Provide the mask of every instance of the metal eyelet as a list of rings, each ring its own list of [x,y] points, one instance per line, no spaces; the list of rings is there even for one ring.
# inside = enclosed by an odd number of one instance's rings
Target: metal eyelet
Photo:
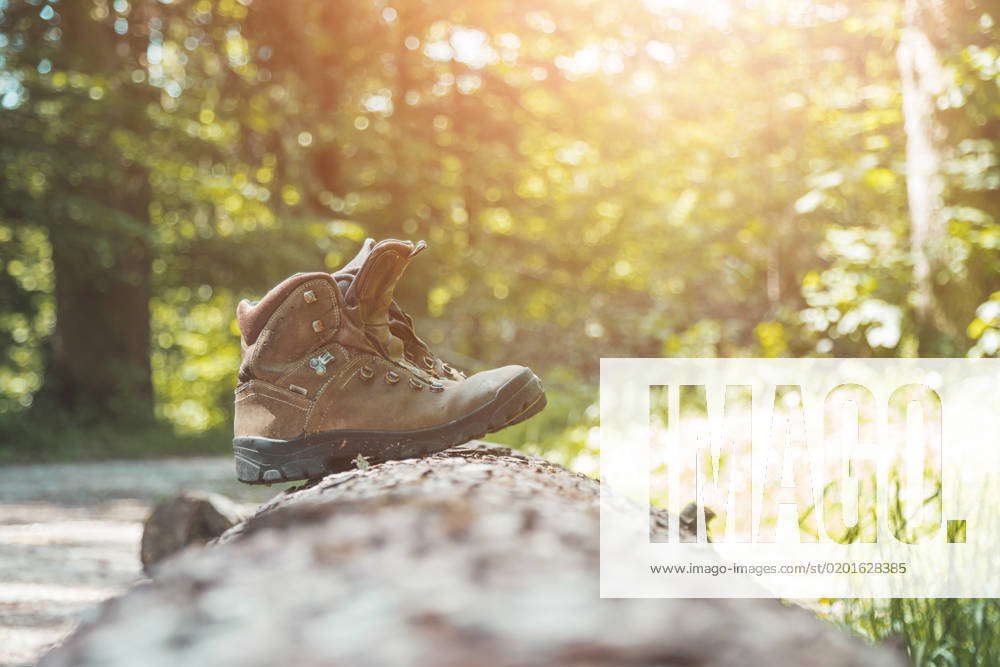
[[[434,359],[429,356],[423,356],[423,363],[428,370],[432,370],[434,367]]]
[[[423,389],[423,384],[414,378],[411,377],[409,380],[409,385],[415,390],[419,391]]]
[[[318,356],[311,359],[310,358],[309,365],[317,374],[324,374],[326,371],[326,366],[335,358],[329,351],[325,351]]]
[[[359,375],[365,380],[370,380],[374,375],[374,370],[368,366],[362,366],[359,370]]]
[[[393,371],[389,370],[385,375],[385,381],[390,384],[394,384],[398,383],[401,378],[401,376]]]
[[[429,385],[429,387],[430,391],[435,392],[440,392],[444,390],[445,386],[440,384],[434,383],[433,383]]]

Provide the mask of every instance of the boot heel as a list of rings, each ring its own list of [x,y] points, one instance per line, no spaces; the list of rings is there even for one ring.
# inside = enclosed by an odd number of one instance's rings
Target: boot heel
[[[257,465],[237,454],[235,460],[237,479],[242,482],[252,484],[259,483],[262,479],[262,472],[260,466]]]
[[[234,439],[233,445],[237,477],[239,481],[249,484],[268,484],[309,479],[326,475],[334,468],[332,449],[328,444],[316,443],[304,438],[298,438],[291,440],[281,440],[258,437],[239,437]]]

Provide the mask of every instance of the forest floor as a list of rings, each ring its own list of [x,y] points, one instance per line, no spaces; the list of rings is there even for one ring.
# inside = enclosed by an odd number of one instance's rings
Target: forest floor
[[[67,464],[15,465],[0,467],[0,667],[31,665],[50,647],[61,640],[83,619],[95,612],[100,602],[120,593],[142,578],[139,550],[143,521],[157,500],[188,490],[215,491],[252,506],[274,496],[281,487],[249,487],[235,482],[232,458],[197,458]]]

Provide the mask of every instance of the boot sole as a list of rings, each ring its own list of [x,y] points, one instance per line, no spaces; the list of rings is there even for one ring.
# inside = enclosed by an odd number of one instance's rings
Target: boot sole
[[[540,412],[547,404],[540,380],[528,369],[499,388],[493,399],[463,417],[441,425],[408,431],[336,430],[306,435],[287,440],[248,436],[234,438],[233,444],[238,480],[248,484],[268,484],[311,479],[354,468],[357,456],[361,455],[370,464],[393,460],[424,457],[521,422]]]

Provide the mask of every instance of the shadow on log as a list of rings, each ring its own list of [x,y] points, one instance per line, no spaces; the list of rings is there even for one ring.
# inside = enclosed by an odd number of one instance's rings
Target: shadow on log
[[[42,661],[43,666],[113,666],[430,665],[903,665],[906,661],[896,651],[863,643],[801,609],[768,599],[599,599],[599,483],[539,459],[486,443],[474,442],[427,459],[393,462],[329,476],[313,486],[280,494],[251,517],[223,534],[213,547],[186,551],[160,565],[155,579],[106,604],[94,622],[82,628]],[[661,524],[665,514],[658,511],[652,524]]]

